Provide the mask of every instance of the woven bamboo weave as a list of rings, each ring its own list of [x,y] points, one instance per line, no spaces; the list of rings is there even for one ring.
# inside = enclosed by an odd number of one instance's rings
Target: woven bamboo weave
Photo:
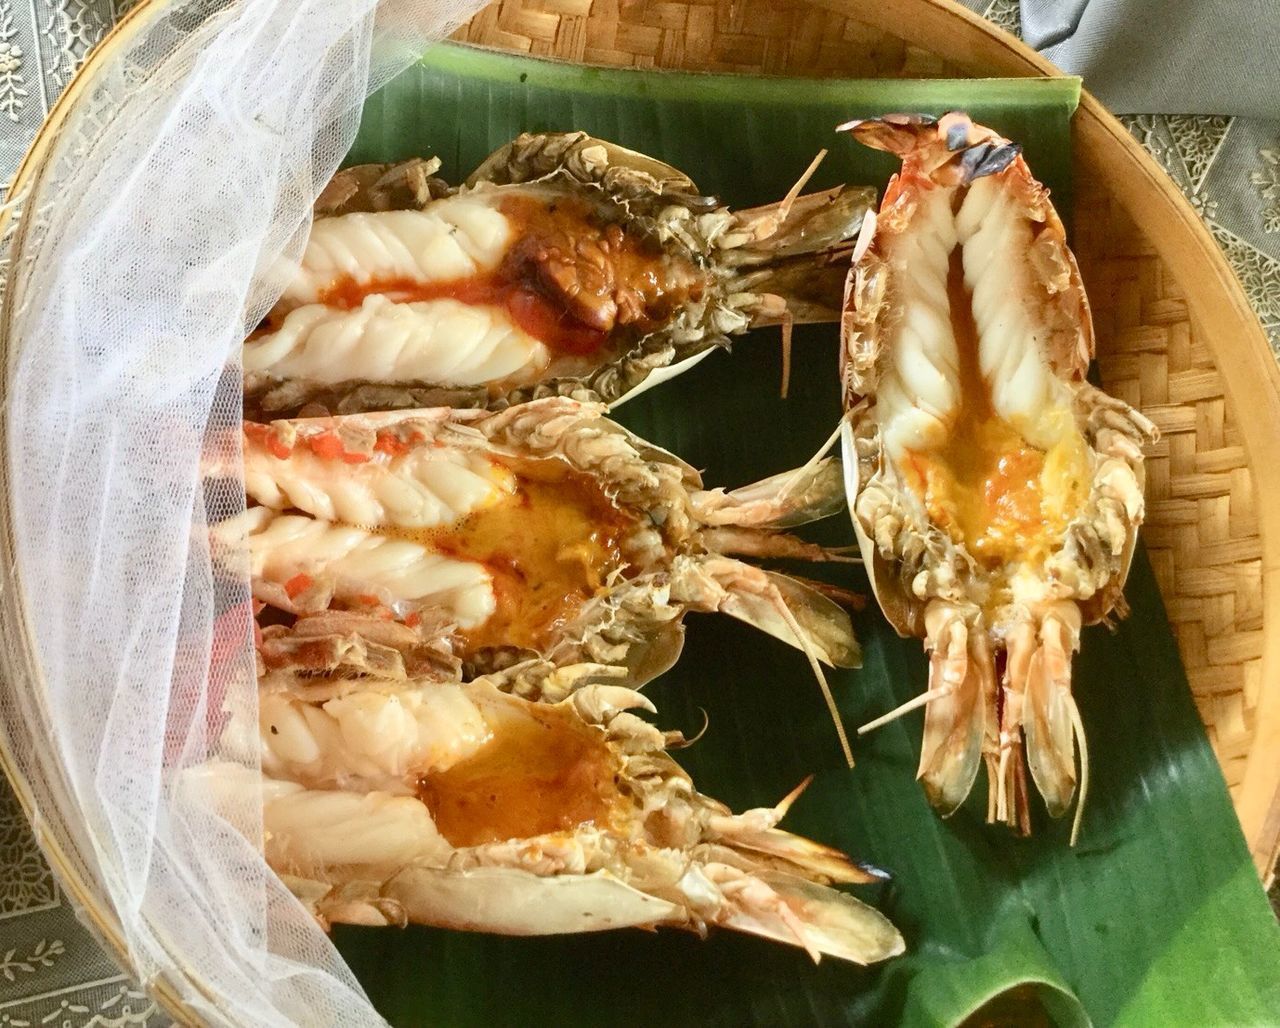
[[[1099,369],[1107,389],[1140,408],[1158,424],[1163,437],[1148,453],[1148,518],[1143,532],[1199,711],[1233,794],[1240,789],[1253,739],[1260,693],[1263,625],[1261,539],[1251,472],[1207,337],[1190,319],[1182,292],[1134,223],[1099,190],[1088,190],[1076,218],[1077,247],[1093,305],[1099,340]]]
[[[455,37],[477,44],[576,62],[620,66],[680,68],[725,72],[856,77],[935,77],[949,73],[946,63],[935,55],[847,17],[806,4],[760,0],[677,2],[662,0],[529,0],[491,4]]]
[[[1137,227],[1092,166],[1077,174],[1075,240],[1097,321],[1100,371],[1106,388],[1143,409],[1161,427],[1163,438],[1150,452],[1146,539],[1198,707],[1261,866],[1271,867],[1276,837],[1274,784],[1269,770],[1261,806],[1247,819],[1240,803],[1250,761],[1275,760],[1256,745],[1263,694],[1263,537],[1254,474],[1217,360],[1216,340],[1194,324],[1183,291],[1168,268],[1161,247]],[[1010,58],[991,63],[991,41],[973,42],[981,30],[970,15],[945,0],[882,0],[874,5],[845,0],[502,0],[486,8],[456,34],[465,42],[564,60],[609,65],[816,76],[882,77],[1028,73],[1035,70],[1008,39]],[[948,60],[900,37],[944,39]]]

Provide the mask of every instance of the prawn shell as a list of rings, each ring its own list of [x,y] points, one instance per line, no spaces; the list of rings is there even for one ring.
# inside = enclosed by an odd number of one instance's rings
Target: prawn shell
[[[391,686],[362,679],[323,684],[306,677],[280,675],[271,686],[280,733],[260,736],[273,761],[270,778],[236,765],[213,764],[185,772],[192,784],[202,781],[217,804],[261,796],[267,828],[267,854],[296,894],[323,923],[344,922],[367,925],[417,923],[522,936],[667,925],[703,933],[708,925],[718,925],[864,964],[901,953],[904,941],[884,915],[830,886],[886,880],[885,872],[853,861],[836,849],[777,828],[808,782],[775,804],[737,814],[701,793],[665,750],[684,741],[680,733],[664,733],[630,711],[654,709],[644,696],[616,685],[615,669],[593,666],[558,669],[543,664],[524,669],[536,680],[568,675],[584,684],[560,700],[517,695],[503,688],[519,671],[466,685],[408,681]],[[613,782],[621,784],[606,819],[563,826],[549,833],[454,846],[442,835],[426,802],[413,794],[417,774],[428,767],[444,771],[476,756],[496,737],[478,732],[481,716],[495,733],[533,724],[593,738],[613,756]],[[455,752],[454,730],[468,738]]]
[[[538,654],[561,663],[588,660],[626,665],[634,685],[649,681],[675,664],[683,645],[682,617],[688,610],[722,611],[834,665],[856,666],[860,658],[850,619],[832,600],[799,583],[727,556],[825,558],[825,550],[785,534],[785,528],[837,512],[843,490],[839,469],[830,461],[732,491],[702,489],[701,475],[684,461],[605,418],[604,406],[551,397],[495,412],[442,409],[385,412],[245,425],[243,444],[256,487],[252,496],[272,512],[255,507],[215,530],[215,537],[235,547],[238,530],[254,531],[258,521],[308,518],[345,532],[350,526],[334,498],[339,494],[369,540],[395,540],[396,517],[417,518],[419,508],[436,510],[409,490],[387,491],[378,483],[395,475],[389,454],[458,452],[499,459],[555,459],[594,479],[612,502],[635,518],[620,544],[637,571],[590,600],[561,626]],[[377,640],[384,648],[356,645],[351,626],[332,616],[317,621],[315,616],[333,605],[332,585],[348,552],[335,544],[330,569],[321,565],[279,568],[254,583],[260,599],[294,613],[307,614],[305,635],[272,631],[259,655],[267,668],[310,668],[319,673],[378,667],[395,676],[442,663],[428,637],[407,633],[412,641]],[[413,595],[399,578],[374,581],[362,592],[347,581],[347,596],[369,595],[438,636],[448,638],[462,623],[461,594],[429,592],[431,550],[412,562]],[[467,665],[466,674],[483,673],[531,652],[492,647]],[[468,616],[480,617],[481,581],[465,580]],[[285,563],[302,559],[291,550]],[[210,464],[211,475],[226,470]]]
[[[865,224],[846,283],[839,366],[847,416],[841,435],[849,512],[877,601],[899,635],[923,638],[931,658],[919,776],[932,804],[946,817],[967,797],[985,757],[990,784],[988,817],[1025,834],[1031,829],[1024,769],[1028,769],[1052,816],[1064,814],[1079,789],[1074,840],[1087,787],[1087,749],[1070,688],[1071,655],[1079,648],[1079,626],[1126,613],[1122,587],[1132,564],[1143,508],[1142,447],[1156,437],[1154,425],[1127,404],[1092,387],[1085,378],[1096,344],[1089,305],[1061,220],[1015,144],[955,111],[939,119],[899,114],[844,125],[860,143],[900,156],[903,165],[887,186],[878,215]],[[989,413],[1046,457],[1069,460],[1070,491],[1054,495],[1057,523],[1042,537],[1048,555],[1014,551],[985,567],[965,525],[961,536],[904,477],[898,462],[915,448],[936,449],[956,426],[946,418],[963,409],[969,373],[987,378]],[[915,699],[868,725],[881,725],[920,704]],[[955,272],[969,311],[957,310]]]
[[[340,170],[321,192],[313,207],[314,216],[320,217],[359,212],[374,212],[401,209],[419,209],[450,192],[452,187],[435,175],[441,164],[439,158],[414,158],[402,162],[387,164],[364,164]]]
[[[903,168],[889,180],[879,212],[866,220],[846,282],[841,329],[840,368],[846,411],[856,419],[858,406],[873,402],[881,364],[888,357],[881,345],[881,329],[896,316],[894,274],[882,255],[883,240],[908,230],[915,208],[912,190],[968,184],[985,177],[997,177],[1030,219],[1040,224],[1028,261],[1029,281],[1038,301],[1061,324],[1076,331],[1043,333],[1042,355],[1057,378],[1082,386],[1096,347],[1091,311],[1078,265],[1067,243],[1065,228],[1050,199],[1049,190],[1034,177],[1018,146],[958,111],[939,117],[902,113],[840,125],[862,144],[902,157]],[[897,567],[882,557],[853,508],[863,486],[851,431],[842,432],[844,465],[851,518],[876,599],[895,630],[902,636],[924,637],[923,602],[912,595]],[[1118,575],[1080,605],[1087,625],[1103,621],[1123,600],[1123,588],[1136,548],[1139,524],[1129,523]],[[1141,486],[1145,475],[1140,463],[1133,471]]]
[[[754,325],[835,320],[849,242],[875,198],[873,189],[844,186],[736,213],[700,193],[689,176],[659,160],[583,133],[524,133],[494,153],[456,190],[434,176],[440,161],[416,158],[397,165],[365,165],[341,171],[323,192],[315,208],[320,217],[421,210],[442,199],[489,195],[505,188],[573,193],[591,202],[600,217],[654,243],[667,258],[685,261],[705,279],[704,287],[638,336],[621,328],[616,349],[586,363],[558,363],[541,349],[544,340],[522,336],[497,347],[504,360],[491,359],[495,331],[509,327],[503,319],[477,343],[479,357],[454,379],[435,381],[445,373],[437,321],[420,312],[390,321],[384,310],[376,327],[371,309],[324,319],[309,316],[261,337],[271,341],[255,374],[245,376],[247,410],[261,419],[299,412],[312,405],[340,414],[376,409],[442,406],[492,408],[555,395],[617,404],[688,369]],[[342,354],[367,353],[374,356],[345,379]],[[513,364],[531,341],[537,344],[523,363]]]
[[[568,133],[524,133],[490,154],[465,180],[465,186],[471,188],[483,182],[499,185],[532,182],[563,175],[581,182],[604,183],[606,178],[632,180],[630,188],[659,196],[679,195],[683,199],[697,197],[699,206],[712,210],[718,204],[714,198],[701,196],[693,180],[683,172],[663,161],[583,132]]]
[[[841,464],[844,476],[849,515],[874,597],[884,616],[900,637],[923,637],[923,606],[906,591],[894,566],[881,555],[875,542],[867,532],[855,509],[855,503],[862,490],[860,463],[855,448],[851,422],[846,418],[841,427]]]

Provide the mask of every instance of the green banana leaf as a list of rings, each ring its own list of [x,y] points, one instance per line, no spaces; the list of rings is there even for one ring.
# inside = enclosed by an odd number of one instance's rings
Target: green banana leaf
[[[816,967],[799,951],[721,931],[704,940],[676,931],[515,940],[426,929],[337,929],[334,938],[378,1007],[396,1025],[687,1024],[957,1024],[1001,993],[979,1022],[1166,1026],[1276,1023],[1280,1016],[1280,939],[1194,707],[1150,566],[1140,554],[1127,589],[1133,615],[1115,631],[1087,629],[1074,677],[1090,744],[1093,780],[1080,843],[1068,847],[1069,827],[1035,808],[1036,836],[1024,840],[984,823],[982,794],[946,822],[934,815],[914,780],[922,717],[912,714],[855,743],[858,767],[846,769],[819,692],[799,654],[725,617],[691,616],[683,661],[649,689],[663,726],[697,732],[706,711],[710,727],[701,741],[678,755],[702,790],[740,809],[773,803],[812,772],[817,778],[790,814],[789,826],[893,871],[892,884],[859,892],[894,919],[908,941],[907,956],[868,970],[829,960]],[[1031,165],[1063,205],[1069,189],[1070,118],[1080,93],[1078,80],[908,81],[809,81],[594,70],[443,46],[370,99],[350,163],[437,154],[454,181],[520,131],[581,129],[670,161],[731,204],[752,205],[780,199],[820,148],[832,150],[810,187],[851,180],[883,186],[895,163],[831,132],[851,117],[904,110],[938,113],[959,107],[1023,144]],[[801,463],[821,445],[839,419],[835,328],[797,328],[790,397],[779,398],[780,354],[776,332],[755,332],[682,377],[621,407],[618,420],[706,470],[709,484],[737,485]],[[855,618],[864,646],[864,667],[831,676],[844,721],[854,727],[921,692],[927,669],[919,641],[898,639],[872,604]],[[851,542],[848,522],[834,518],[814,533],[823,542]],[[829,579],[866,590],[860,568],[826,567]]]

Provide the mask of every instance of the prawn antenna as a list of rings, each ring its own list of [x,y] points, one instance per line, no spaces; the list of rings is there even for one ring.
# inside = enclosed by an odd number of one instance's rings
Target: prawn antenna
[[[788,395],[792,364],[792,333],[794,325],[794,317],[789,308],[784,308],[781,324],[781,335],[782,369],[780,391],[780,398],[786,399]]]
[[[801,467],[796,469],[784,484],[779,492],[779,502],[787,498],[799,482],[803,481],[804,477],[826,457],[840,439],[845,420],[843,416],[836,428],[817,451]]]
[[[818,682],[836,731],[840,746],[848,767],[853,768],[855,763],[850,746],[837,705],[823,670],[811,643],[783,598],[776,590],[770,590],[770,598],[786,625],[796,638],[809,663]]]
[[[779,222],[785,221],[789,214],[792,206],[799,196],[801,191],[811,178],[830,151],[824,147],[816,155],[803,173],[780,202],[778,208]]]
[[[909,700],[885,714],[861,726],[856,730],[859,736],[866,734],[891,722],[927,704],[933,700],[943,698],[953,691],[949,685],[929,690]]]
[[[1069,844],[1074,847],[1078,839],[1088,792],[1089,778],[1089,764],[1086,735],[1076,702],[1069,693],[1067,697],[1072,725],[1080,755],[1080,790]]]

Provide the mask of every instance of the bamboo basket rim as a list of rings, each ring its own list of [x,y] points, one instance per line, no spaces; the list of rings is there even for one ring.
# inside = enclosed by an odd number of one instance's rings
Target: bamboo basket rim
[[[1223,253],[1187,201],[1118,120],[1084,88],[1076,118],[1081,140],[1098,149],[1103,171],[1113,171],[1121,200],[1131,207],[1144,185],[1159,203],[1190,253],[1175,249],[1170,264],[1186,273],[1193,268],[1212,271],[1213,298],[1207,288],[1188,291],[1187,302],[1202,322],[1208,316],[1226,317],[1233,360],[1217,361],[1233,408],[1265,410],[1267,417],[1242,420],[1239,427],[1253,466],[1280,466],[1280,434],[1265,430],[1280,424],[1280,373],[1261,327]],[[902,3],[917,9],[920,17],[913,25],[913,43],[937,39],[962,24],[968,35],[956,34],[958,56],[940,47],[937,52],[948,59],[1005,59],[1002,74],[1056,77],[1064,74],[1030,47],[954,0],[890,0],[883,4],[860,5],[857,0],[802,0],[809,5],[849,17],[903,39],[893,17]],[[44,161],[77,102],[82,98],[102,62],[123,47],[170,7],[174,0],[140,0],[116,21],[75,71],[30,144],[12,179],[9,197],[18,197],[40,176]],[[1235,807],[1260,872],[1268,881],[1280,849],[1280,760],[1265,768],[1251,758],[1244,790]],[[64,890],[72,897],[95,933],[122,967],[131,966],[127,942],[115,911],[104,905],[58,841],[37,830],[40,846]],[[1262,510],[1276,512],[1259,528],[1263,543],[1264,625],[1280,621],[1280,481],[1256,475]],[[33,793],[4,732],[0,732],[0,764],[28,821],[37,829],[41,819]],[[143,984],[179,1025],[199,1025],[203,1021],[182,997],[167,971],[161,971]],[[1280,688],[1274,688],[1261,700],[1251,753],[1275,752],[1280,743]],[[1280,676],[1280,632],[1265,637],[1263,657],[1264,678]],[[0,237],[8,230],[17,208],[11,201],[0,205]],[[197,973],[183,975],[196,990],[208,995]],[[480,44],[486,49],[507,50],[502,46]]]

